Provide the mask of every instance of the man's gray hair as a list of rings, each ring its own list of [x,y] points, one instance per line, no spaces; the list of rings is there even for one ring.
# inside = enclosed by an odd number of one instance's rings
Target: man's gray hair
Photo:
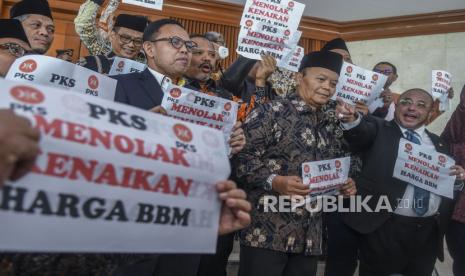
[[[25,21],[30,15],[29,14],[26,14],[12,18],[18,20],[21,22]]]

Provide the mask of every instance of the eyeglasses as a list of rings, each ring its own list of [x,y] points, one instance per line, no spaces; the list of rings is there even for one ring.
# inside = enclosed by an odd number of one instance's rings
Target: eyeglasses
[[[383,74],[384,75],[390,75],[390,74],[394,73],[394,71],[390,69],[381,70],[379,69],[375,69],[372,71]]]
[[[5,44],[0,44],[0,49],[4,50],[8,50],[10,54],[16,57],[17,58],[19,58],[23,56],[27,53],[27,50],[23,48],[23,47],[16,43],[3,43]]]
[[[428,106],[425,102],[421,101],[415,102],[411,99],[409,98],[402,98],[398,100],[398,104],[399,104],[403,106],[409,106],[415,104],[417,108],[422,109],[427,109],[428,107]]]
[[[142,46],[143,42],[144,41],[140,38],[134,38],[127,35],[117,33],[119,37],[121,42],[124,44],[130,44],[132,41],[134,44],[134,46],[138,47]]]
[[[151,42],[168,41],[175,49],[179,49],[184,45],[185,45],[188,52],[193,52],[191,51],[195,48],[199,46],[198,45],[196,42],[192,41],[186,41],[176,36],[172,36],[174,37],[164,38],[162,38],[150,41]]]

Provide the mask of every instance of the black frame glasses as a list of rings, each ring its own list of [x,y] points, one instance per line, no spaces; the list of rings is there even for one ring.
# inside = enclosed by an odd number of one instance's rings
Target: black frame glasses
[[[6,43],[0,44],[0,49],[7,50],[9,51],[9,53],[17,58],[23,57],[28,51],[18,44],[13,42],[9,42],[11,43]]]
[[[138,47],[142,46],[143,42],[142,38],[134,38],[130,36],[123,34],[121,34],[117,33],[118,36],[121,42],[126,45],[131,43],[132,41],[134,45],[134,46]]]
[[[175,49],[179,49],[182,48],[183,45],[185,45],[188,52],[192,52],[193,49],[199,46],[198,45],[196,42],[192,41],[186,41],[181,38],[176,36],[172,36],[172,37],[156,39],[157,40],[151,40],[150,42],[156,43],[157,42],[164,41],[168,41]]]

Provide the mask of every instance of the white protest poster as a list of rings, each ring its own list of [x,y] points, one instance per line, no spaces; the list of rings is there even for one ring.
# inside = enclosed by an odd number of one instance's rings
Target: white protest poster
[[[132,60],[119,57],[115,57],[111,68],[109,72],[110,77],[111,76],[115,75],[132,73],[136,72],[140,72],[146,69],[146,65],[142,63]]]
[[[434,147],[428,147],[416,144],[402,138],[399,143],[398,156],[395,165],[393,176],[394,177],[441,196],[453,198],[453,193],[455,178],[455,176],[449,176],[450,171],[450,167],[454,165],[456,161],[444,154],[439,153],[435,151]]]
[[[378,98],[382,91],[387,80],[387,76],[354,65],[344,61],[336,88],[336,92],[333,97],[334,99],[339,98],[345,102],[354,105],[359,101],[367,105],[369,105]]]
[[[302,33],[297,30],[306,5],[295,1],[287,0],[276,1],[270,0],[247,0],[241,20],[241,27],[238,39],[237,53],[247,58],[260,60],[262,55],[270,54],[279,62],[294,51]]]
[[[330,196],[339,194],[340,186],[344,184],[347,180],[350,167],[350,157],[345,157],[343,158],[338,158],[334,159],[303,163],[302,166],[302,177],[304,185],[309,185],[311,190],[308,201],[316,200],[320,196]]]
[[[56,58],[40,55],[29,55],[17,59],[10,68],[8,73],[6,79],[27,83],[32,83],[55,87],[78,92],[112,101],[114,100],[117,81],[113,79],[86,68]]]
[[[304,56],[304,48],[299,46],[297,46],[289,55],[281,60],[277,65],[278,67],[286,69],[294,72],[298,72],[301,62]]]
[[[226,142],[229,138],[233,127],[237,120],[238,106],[236,102],[213,96],[186,88],[172,85],[167,89],[161,105],[167,112],[169,116],[174,118],[204,126],[206,126],[223,131]]]
[[[20,252],[155,253],[215,253],[218,231],[219,212],[221,205],[214,185],[219,181],[227,179],[230,173],[230,167],[222,132],[184,122],[129,106],[62,90],[30,83],[26,84],[1,79],[0,107],[13,109],[17,114],[26,116],[41,133],[40,147],[41,151],[31,173],[15,182],[9,182],[0,192],[0,250]]]
[[[451,87],[451,83],[452,75],[446,71],[442,70],[433,70],[432,73],[432,94],[434,99],[441,99],[441,103],[442,102],[448,97],[448,92]]]
[[[151,9],[162,10],[163,4],[163,0],[122,0],[123,3],[128,4],[139,6]]]

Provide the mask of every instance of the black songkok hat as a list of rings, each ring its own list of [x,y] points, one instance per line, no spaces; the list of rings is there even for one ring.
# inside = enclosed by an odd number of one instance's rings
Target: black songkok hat
[[[11,9],[10,12],[10,18],[14,18],[20,16],[28,14],[37,14],[45,16],[50,18],[53,20],[52,14],[51,11],[49,4],[47,0],[22,0],[14,5]]]
[[[349,51],[345,42],[342,38],[336,38],[326,43],[322,49],[320,50],[323,51],[329,51],[335,49],[342,49],[347,51],[348,53]]]
[[[305,68],[318,67],[325,68],[334,72],[339,75],[340,73],[343,62],[342,55],[333,52],[323,51],[315,51],[317,52],[312,52],[306,55],[302,60],[299,70],[301,73]]]
[[[22,26],[21,22],[15,19],[0,19],[0,38],[15,38],[21,40],[25,42],[29,45],[29,42],[27,37]]]
[[[115,21],[114,27],[123,27],[134,30],[140,32],[144,32],[145,29],[150,22],[149,21],[146,16],[141,16],[125,14],[122,14],[118,15]]]

